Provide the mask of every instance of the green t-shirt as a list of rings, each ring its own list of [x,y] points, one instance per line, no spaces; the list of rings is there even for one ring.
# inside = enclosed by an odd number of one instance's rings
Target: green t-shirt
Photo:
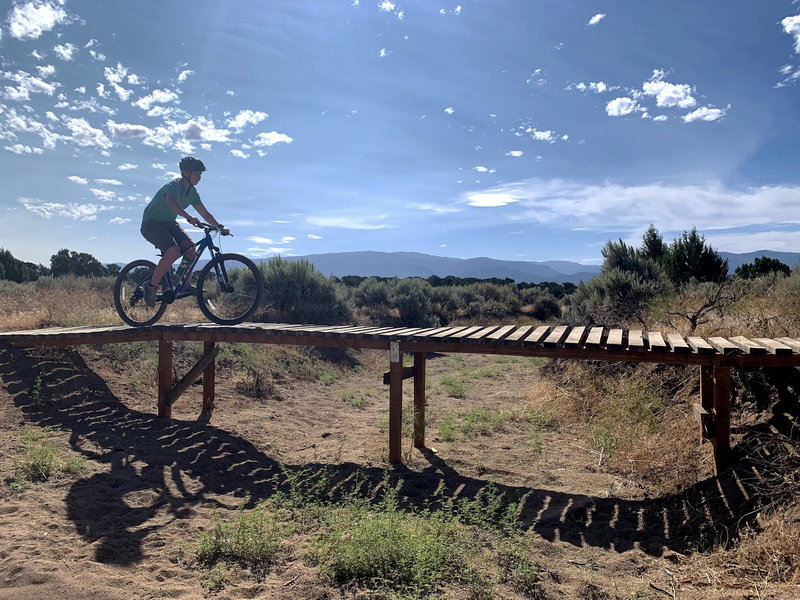
[[[167,222],[176,220],[177,216],[170,208],[166,200],[166,194],[171,194],[175,195],[181,208],[185,209],[190,205],[196,206],[201,203],[200,198],[195,186],[190,186],[188,191],[184,189],[183,179],[179,177],[164,185],[156,194],[144,210],[143,221],[158,221]]]

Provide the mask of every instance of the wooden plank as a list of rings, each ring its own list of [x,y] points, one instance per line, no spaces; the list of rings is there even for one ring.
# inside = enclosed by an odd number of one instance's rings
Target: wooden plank
[[[530,332],[534,330],[534,326],[521,326],[515,331],[509,335],[503,340],[505,344],[516,344],[520,342],[524,338],[528,336]]]
[[[564,345],[569,348],[574,348],[579,347],[583,340],[586,335],[586,330],[587,328],[583,326],[575,327],[569,332],[567,337],[564,341]]]
[[[439,340],[450,337],[450,335],[463,330],[467,328],[464,326],[459,326],[455,327],[452,327],[438,333],[434,334],[430,337],[434,339]]]
[[[608,334],[608,337],[606,341],[606,348],[610,350],[618,350],[622,349],[623,343],[623,329],[611,329]]]
[[[714,473],[716,477],[731,464],[730,430],[731,402],[730,367],[713,367],[713,403],[714,435],[712,441],[714,460]]]
[[[667,346],[660,332],[648,332],[647,336],[647,340],[651,351],[658,352],[667,352]]]
[[[219,352],[219,347],[211,343],[212,349],[204,354],[201,358],[184,377],[179,380],[165,395],[164,402],[166,405],[171,407],[183,393],[191,385],[199,378],[201,373],[205,371],[209,365],[213,364]]]
[[[792,354],[792,348],[789,346],[777,340],[769,338],[754,338],[753,341],[767,348],[768,352],[775,355],[788,355]]]
[[[736,345],[746,354],[766,354],[768,349],[750,340],[743,336],[730,337],[730,341]]]
[[[689,336],[686,341],[692,349],[695,352],[699,354],[711,354],[715,353],[715,349],[704,339],[698,336]]]
[[[414,396],[414,448],[425,448],[425,418],[426,356],[426,352],[415,352],[413,369],[414,371],[414,380],[413,384]]]
[[[467,338],[468,343],[476,343],[481,341],[485,338],[491,333],[498,329],[500,327],[498,325],[485,327],[474,333]]]
[[[740,348],[724,337],[710,337],[708,340],[709,344],[720,353],[724,355],[737,354],[741,352]]]
[[[508,326],[503,326],[493,333],[486,338],[487,341],[498,342],[502,340],[517,328],[513,325],[506,325]]]
[[[800,341],[792,338],[786,337],[778,337],[777,340],[788,346],[792,349],[795,354],[800,354]]]
[[[452,326],[445,326],[443,327],[436,328],[414,335],[415,339],[424,339],[452,328]]]
[[[642,330],[630,330],[628,336],[628,349],[633,352],[643,352],[645,348]]]
[[[550,330],[550,326],[539,326],[529,335],[523,340],[523,346],[530,346],[539,345],[547,336]]]
[[[171,407],[166,401],[167,394],[172,386],[172,352],[173,346],[171,341],[164,340],[160,340],[158,347],[158,395],[157,408],[158,416],[164,418],[171,418]]]
[[[603,327],[592,327],[590,330],[585,343],[585,347],[589,349],[598,349],[601,345],[604,329]]]
[[[666,335],[668,344],[673,352],[678,353],[687,353],[691,351],[689,346],[681,335],[674,333],[670,333]]]
[[[212,361],[206,368],[203,374],[203,401],[201,413],[198,420],[202,422],[210,422],[211,416],[214,408],[216,372],[215,367],[215,361]],[[214,342],[204,342],[204,354],[207,355],[215,350],[216,346]]]
[[[390,380],[389,403],[389,461],[393,463],[400,463],[402,459],[402,407],[403,369],[402,354],[400,350],[400,343],[393,340],[390,344]]]
[[[467,328],[452,335],[450,337],[451,340],[461,340],[474,333],[482,329],[482,326],[473,326]]]
[[[552,348],[556,347],[567,337],[569,330],[569,326],[557,326],[550,333],[543,341],[543,346]]]

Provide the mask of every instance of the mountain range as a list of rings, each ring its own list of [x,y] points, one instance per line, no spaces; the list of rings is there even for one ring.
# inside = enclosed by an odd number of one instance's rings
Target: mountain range
[[[576,262],[556,260],[546,261],[513,261],[480,257],[467,259],[451,258],[413,252],[391,252],[357,251],[306,255],[294,257],[284,257],[285,260],[306,259],[322,274],[340,277],[348,275],[390,277],[429,277],[433,275],[444,277],[449,275],[464,278],[510,278],[517,282],[537,283],[546,281],[558,283],[586,281],[600,273],[599,265],[586,265]],[[731,274],[740,265],[753,262],[756,257],[765,256],[775,258],[793,268],[800,259],[800,253],[763,250],[741,254],[720,252],[721,257],[728,259]]]

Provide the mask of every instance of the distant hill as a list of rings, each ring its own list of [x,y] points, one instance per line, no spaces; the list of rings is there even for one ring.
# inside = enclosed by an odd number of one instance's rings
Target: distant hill
[[[297,257],[283,257],[287,260],[306,259],[321,273],[341,277],[348,275],[390,277],[419,277],[426,278],[434,275],[442,277],[451,276],[466,278],[510,278],[517,282],[537,283],[546,281],[559,283],[587,281],[601,272],[599,266],[556,260],[538,262],[534,261],[511,261],[480,257],[467,259],[451,258],[412,252],[391,252],[357,251],[335,253],[315,254]],[[751,263],[758,257],[764,256],[777,259],[791,267],[796,266],[800,260],[800,253],[764,250],[746,253],[719,252],[721,256],[728,259],[730,274],[741,264]]]
[[[465,278],[510,278],[517,282],[536,283],[546,281],[557,283],[587,281],[599,273],[599,267],[566,261],[549,261],[543,262],[498,260],[485,257],[466,259],[450,258],[411,252],[391,252],[359,251],[308,255],[299,257],[283,257],[287,260],[306,259],[321,273],[341,277],[347,275],[391,277],[429,277],[433,275],[444,277],[448,275]]]
[[[733,274],[736,268],[747,263],[753,263],[755,259],[764,256],[778,260],[792,268],[796,266],[800,260],[800,253],[796,252],[785,252],[766,250],[757,251],[739,254],[719,251],[719,253],[722,257],[728,259],[729,274]]]

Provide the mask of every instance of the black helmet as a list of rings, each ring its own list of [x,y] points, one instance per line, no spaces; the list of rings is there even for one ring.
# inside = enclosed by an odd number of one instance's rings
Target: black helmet
[[[179,163],[179,169],[182,171],[187,171],[191,172],[196,171],[206,171],[206,167],[204,165],[202,161],[194,157],[186,156],[181,159]]]

